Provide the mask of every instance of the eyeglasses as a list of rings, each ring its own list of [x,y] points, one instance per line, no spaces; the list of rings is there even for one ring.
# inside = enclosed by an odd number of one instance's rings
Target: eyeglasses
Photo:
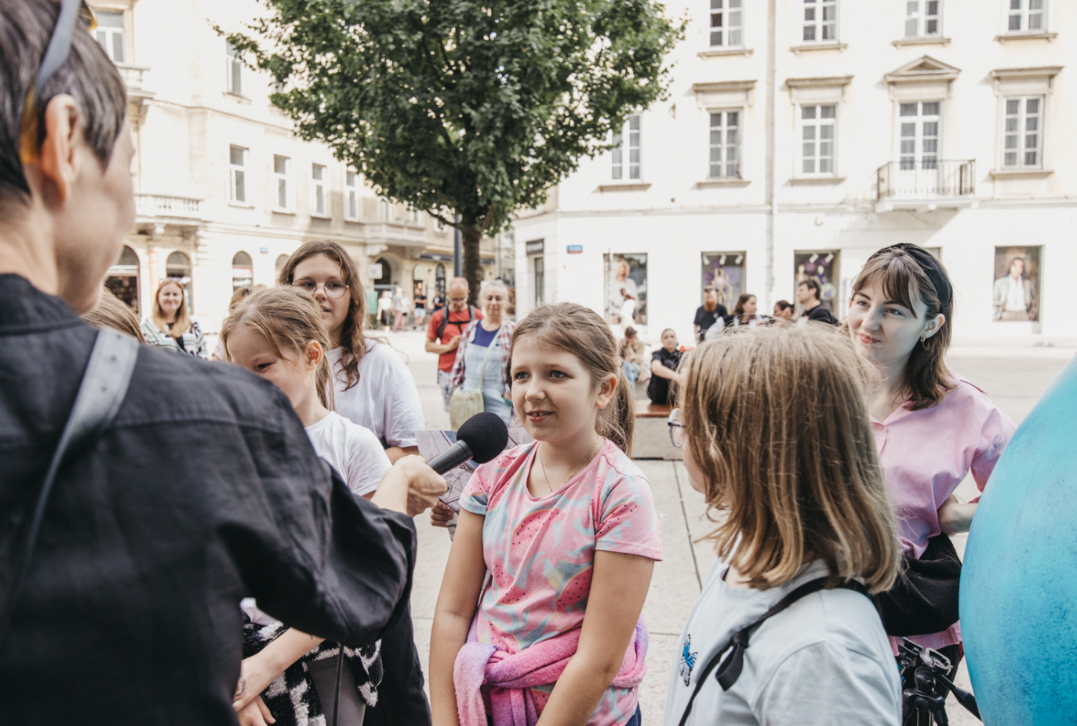
[[[349,286],[337,281],[332,281],[324,283],[318,283],[308,280],[304,280],[291,285],[312,296],[315,295],[319,286],[324,290],[326,296],[332,299],[338,299],[342,297]]]
[[[677,448],[682,448],[686,437],[686,430],[681,409],[677,408],[672,410],[667,420],[667,424],[672,445]]]
[[[40,133],[38,127],[38,102],[46,84],[67,60],[70,54],[76,22],[81,21],[83,28],[91,34],[97,26],[96,16],[85,0],[63,0],[57,22],[50,39],[33,87],[28,91],[20,128],[20,158],[23,164],[34,163],[38,157],[38,141]]]

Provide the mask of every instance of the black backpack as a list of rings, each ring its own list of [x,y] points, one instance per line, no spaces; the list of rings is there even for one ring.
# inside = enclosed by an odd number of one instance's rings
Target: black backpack
[[[437,341],[443,340],[444,332],[449,322],[449,311],[447,306],[441,309],[443,316],[443,318],[438,329]],[[462,321],[453,321],[451,324],[458,326],[470,324],[474,318],[474,308],[469,305],[468,308],[468,319],[466,323]],[[461,334],[463,331],[461,328]]]

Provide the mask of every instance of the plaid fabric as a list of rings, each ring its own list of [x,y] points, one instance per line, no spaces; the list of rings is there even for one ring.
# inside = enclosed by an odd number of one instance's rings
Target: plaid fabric
[[[465,379],[465,355],[466,347],[473,341],[476,326],[481,322],[477,320],[467,326],[461,334],[455,361],[452,372],[451,391],[462,385]],[[501,368],[503,395],[507,398],[511,398],[511,391],[507,368],[508,358],[513,333],[515,329],[515,322],[507,321],[502,324],[498,337],[498,341],[502,350],[503,362]]]
[[[326,726],[326,719],[308,670],[307,662],[337,658],[341,645],[324,640],[320,645],[294,663],[274,679],[261,695],[267,707],[275,719],[275,726]],[[345,664],[351,668],[361,699],[370,708],[378,703],[377,689],[383,675],[379,641],[357,651],[344,647]],[[243,654],[245,658],[259,652],[288,629],[282,622],[262,627],[246,619],[243,636]]]

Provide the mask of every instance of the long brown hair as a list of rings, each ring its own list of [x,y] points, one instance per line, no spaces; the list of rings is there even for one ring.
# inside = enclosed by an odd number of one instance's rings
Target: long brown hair
[[[186,300],[186,292],[184,286],[176,279],[169,278],[161,281],[154,295],[151,316],[154,324],[160,331],[170,335],[173,339],[177,340],[185,333],[189,332],[192,327]],[[176,319],[170,329],[165,321],[163,312],[160,306],[159,297],[160,291],[168,285],[174,285],[181,291],[181,303],[176,312]]]
[[[347,315],[343,324],[339,344],[341,351],[340,362],[346,385],[345,390],[352,388],[359,380],[359,364],[367,349],[364,331],[367,323],[366,295],[354,263],[345,250],[337,243],[330,241],[312,241],[304,244],[293,253],[281,269],[279,275],[279,285],[291,285],[294,280],[294,270],[299,263],[308,258],[317,255],[324,255],[338,264],[340,268],[344,284],[348,286],[350,301]]]
[[[81,316],[82,320],[97,329],[107,327],[132,336],[141,343],[145,342],[139,321],[133,310],[125,303],[118,299],[107,287],[103,287],[97,305],[92,309]]]
[[[225,351],[226,360],[231,361],[228,345],[228,337],[241,327],[249,327],[262,334],[276,355],[284,358],[283,351],[287,350],[294,355],[303,356],[311,340],[320,346],[323,355],[316,371],[316,385],[319,398],[324,406],[332,408],[332,387],[328,385],[330,374],[330,366],[327,355],[330,345],[329,336],[318,305],[309,295],[289,286],[257,290],[240,302],[224,321],[220,334]]]
[[[901,551],[889,492],[877,454],[867,406],[868,364],[857,355],[848,339],[835,330],[806,326],[738,328],[700,346],[688,357],[687,378],[681,397],[686,433],[687,454],[703,477],[708,508],[727,515],[708,537],[716,542],[719,557],[736,567],[754,588],[765,589],[790,581],[803,565],[819,558],[825,562],[834,586],[840,580],[859,576],[873,593],[889,589],[900,571]]]
[[[517,325],[512,337],[512,348],[521,338],[532,337],[537,344],[565,350],[576,356],[588,371],[597,390],[598,381],[615,374],[618,382],[611,403],[600,411],[596,423],[596,432],[609,439],[627,454],[631,454],[635,414],[631,388],[624,376],[616,341],[608,326],[594,311],[574,303],[565,302],[556,304],[545,304],[533,310]],[[507,365],[511,368],[511,348]]]
[[[930,321],[942,313],[947,319],[934,335],[916,344],[906,364],[904,375],[910,401],[909,410],[919,410],[936,406],[947,393],[955,387],[956,383],[945,362],[945,356],[951,342],[953,303],[944,306],[934,285],[921,265],[907,252],[899,248],[891,248],[880,251],[868,261],[860,272],[852,288],[853,297],[869,284],[879,283],[886,299],[898,302],[918,316],[919,306],[925,309],[925,318]],[[947,274],[940,264],[943,274]]]
[[[733,316],[739,317],[744,314],[744,306],[751,298],[756,297],[754,294],[747,293],[743,293],[739,296],[733,311]]]

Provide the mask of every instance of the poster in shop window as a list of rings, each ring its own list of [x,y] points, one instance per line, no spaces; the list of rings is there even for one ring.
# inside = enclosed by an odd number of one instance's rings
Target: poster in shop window
[[[700,300],[703,300],[703,290],[709,287],[714,289],[718,297],[718,304],[724,306],[729,312],[733,311],[738,298],[745,290],[745,268],[746,252],[707,252],[702,254],[702,276],[700,294]]]
[[[1000,322],[1039,321],[1040,281],[1040,247],[1013,247],[995,247],[995,258],[993,292],[993,320]]]
[[[609,324],[618,324],[624,327],[647,324],[647,254],[604,254],[604,260],[608,283],[607,288],[606,319]]]
[[[794,263],[795,277],[791,300],[796,300],[796,287],[799,283],[812,278],[820,285],[820,298],[822,306],[838,317],[843,317],[837,310],[839,291],[837,286],[840,279],[839,272],[840,255],[838,251],[823,250],[819,251],[799,252],[794,253]],[[795,315],[799,317],[803,311],[803,306],[797,302]]]

